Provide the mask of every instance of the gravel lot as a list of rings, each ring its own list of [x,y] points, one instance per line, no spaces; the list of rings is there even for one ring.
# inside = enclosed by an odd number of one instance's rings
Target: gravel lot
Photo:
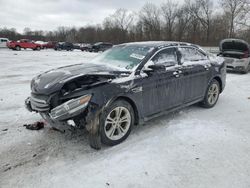
[[[0,187],[37,187],[96,187],[130,187],[152,187],[201,188],[246,188],[250,187],[250,73],[245,75],[232,73],[228,73],[226,87],[215,107],[211,109],[204,109],[196,105],[189,107],[177,112],[155,119],[142,126],[137,126],[126,141],[116,147],[104,147],[98,152],[89,147],[86,136],[86,132],[82,131],[63,133],[53,130],[48,126],[39,131],[31,131],[24,128],[22,124],[29,123],[42,119],[36,114],[28,112],[24,107],[24,101],[30,92],[29,81],[37,74],[52,68],[86,61],[97,54],[78,51],[68,52],[57,52],[52,50],[36,51],[22,51],[0,50],[0,64],[1,68],[0,77]]]

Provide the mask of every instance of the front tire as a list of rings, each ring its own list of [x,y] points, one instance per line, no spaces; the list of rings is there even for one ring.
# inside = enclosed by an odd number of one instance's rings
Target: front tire
[[[100,124],[101,142],[106,145],[113,146],[118,144],[125,140],[129,135],[134,124],[134,111],[132,107],[127,101],[123,100],[118,100],[114,102],[102,113],[102,114],[100,118]]]
[[[204,100],[202,102],[202,106],[206,108],[211,108],[215,106],[219,98],[220,92],[220,85],[218,81],[214,79],[210,82],[210,83],[207,89]]]
[[[21,47],[20,46],[16,46],[15,49],[15,50],[20,51],[21,49]]]

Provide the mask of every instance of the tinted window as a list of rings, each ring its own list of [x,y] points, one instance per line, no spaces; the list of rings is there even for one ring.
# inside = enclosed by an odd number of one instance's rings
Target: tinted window
[[[198,50],[194,48],[182,47],[184,48],[179,48],[179,50],[181,53],[182,57],[182,61],[194,61],[205,60],[207,59],[206,55],[202,53]]]
[[[168,66],[174,65],[177,64],[177,60],[176,49],[174,48],[167,48],[169,49],[165,49],[159,52],[152,58],[152,61],[156,64],[162,64]]]
[[[7,40],[5,39],[1,39],[1,42],[7,42]]]

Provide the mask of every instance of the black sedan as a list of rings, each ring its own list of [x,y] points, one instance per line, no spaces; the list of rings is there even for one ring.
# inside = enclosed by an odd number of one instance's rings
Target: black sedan
[[[72,43],[68,42],[60,42],[56,44],[54,48],[54,49],[59,51],[62,50],[71,51],[75,49],[74,45]]]
[[[99,42],[92,45],[92,46],[88,48],[88,51],[91,52],[103,52],[111,48],[112,48],[113,44],[111,43],[103,42]]]
[[[117,45],[101,54],[89,62],[60,68],[49,71],[39,75],[32,80],[31,85],[31,96],[27,98],[25,102],[28,110],[40,113],[43,118],[53,126],[62,129],[73,127],[80,128],[84,128],[88,131],[90,144],[93,148],[100,149],[102,143],[108,145],[115,145],[120,143],[128,137],[133,126],[144,122],[150,119],[158,116],[199,102],[203,107],[210,108],[216,104],[220,94],[225,87],[226,69],[223,58],[211,56],[204,51],[198,46],[192,44],[175,42],[140,42]]]

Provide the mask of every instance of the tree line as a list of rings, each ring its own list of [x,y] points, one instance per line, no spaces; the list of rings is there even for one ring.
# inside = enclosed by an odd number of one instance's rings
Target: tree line
[[[22,33],[18,33],[15,28],[0,28],[0,37],[6,37],[12,40],[17,40],[21,38],[28,38],[33,40],[54,41],[65,41],[77,43],[92,43],[100,41],[111,42],[115,44],[126,42],[152,40],[167,40],[184,41],[207,46],[210,45],[218,45],[219,41],[225,38],[242,38],[250,43],[250,0],[222,0],[216,3],[212,0],[185,0],[184,4],[173,0],[166,0],[163,4],[157,5],[150,3],[146,3],[139,11],[134,12],[124,9],[119,9],[109,16],[104,19],[102,24],[96,25],[89,25],[77,28],[75,27],[59,27],[53,31],[47,31],[39,30],[33,31],[26,27]]]

